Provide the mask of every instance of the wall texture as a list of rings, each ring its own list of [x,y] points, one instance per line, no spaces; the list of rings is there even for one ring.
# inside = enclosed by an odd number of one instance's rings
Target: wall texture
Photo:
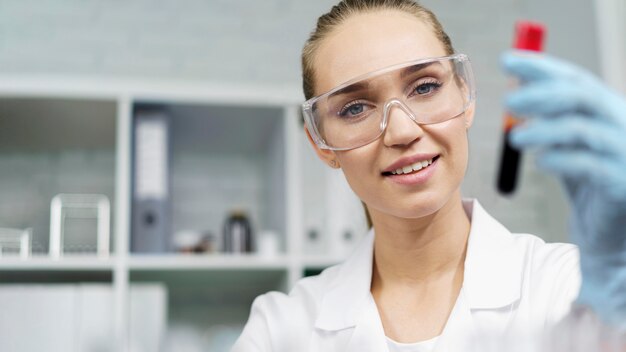
[[[329,0],[306,1],[286,0],[184,0],[0,0],[0,73],[103,75],[170,78],[246,84],[250,83],[292,87],[300,91],[299,53],[303,43],[319,15],[336,2]],[[530,157],[525,158],[524,172],[519,195],[511,199],[499,197],[493,188],[500,145],[501,101],[508,81],[499,71],[498,54],[510,46],[514,21],[522,17],[546,22],[549,28],[547,52],[567,58],[598,72],[593,7],[588,0],[428,0],[423,2],[437,13],[452,38],[457,50],[469,54],[474,66],[479,92],[476,122],[470,133],[471,159],[464,190],[466,196],[479,197],[486,208],[514,231],[534,232],[550,240],[564,240],[566,211],[563,196],[556,181],[537,172]],[[2,188],[8,186],[0,181],[0,195],[5,193]]]

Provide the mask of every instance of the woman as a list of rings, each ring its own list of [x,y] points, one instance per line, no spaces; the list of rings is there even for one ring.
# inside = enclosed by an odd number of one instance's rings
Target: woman
[[[515,113],[535,115],[535,121],[516,131],[513,142],[520,147],[535,147],[545,151],[540,165],[558,174],[567,186],[574,210],[574,238],[581,247],[582,266],[577,246],[566,244],[547,244],[533,235],[512,234],[484,211],[476,200],[462,200],[460,187],[468,162],[467,132],[474,119],[474,87],[468,58],[454,52],[451,42],[434,15],[411,0],[345,0],[321,17],[303,52],[304,107],[307,134],[320,159],[333,168],[341,168],[353,190],[366,205],[373,226],[368,236],[345,263],[325,270],[320,276],[301,280],[289,295],[272,292],[255,299],[249,320],[233,351],[424,351],[465,350],[481,336],[499,336],[510,331],[521,337],[546,331],[571,314],[573,301],[593,307],[606,321],[624,321],[626,305],[618,293],[624,293],[624,237],[621,229],[626,213],[626,152],[619,134],[626,130],[626,103],[585,73],[554,59],[511,55],[505,56],[505,67],[529,84],[509,98],[508,107]],[[599,165],[605,181],[591,174],[589,164],[575,164],[592,158]],[[601,96],[602,106],[592,97],[576,94],[590,90]],[[608,133],[606,143],[587,133],[588,128],[597,133]]]

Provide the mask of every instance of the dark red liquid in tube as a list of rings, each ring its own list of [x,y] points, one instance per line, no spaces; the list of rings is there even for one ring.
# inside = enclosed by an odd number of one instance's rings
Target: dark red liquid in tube
[[[516,118],[507,112],[504,117],[503,132],[503,147],[498,175],[497,187],[500,193],[508,195],[513,193],[516,188],[521,158],[521,153],[509,143],[509,131],[519,122]],[[518,21],[516,25],[515,37],[513,47],[519,49],[540,52],[543,50],[543,45],[545,34],[545,27],[540,23],[525,21]]]

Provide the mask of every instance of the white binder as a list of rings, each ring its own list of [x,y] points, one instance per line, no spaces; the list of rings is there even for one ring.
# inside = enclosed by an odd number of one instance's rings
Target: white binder
[[[170,118],[164,106],[143,104],[135,106],[133,113],[133,159],[132,196],[131,252],[155,253],[167,252],[170,247],[171,222],[169,154],[169,138]]]

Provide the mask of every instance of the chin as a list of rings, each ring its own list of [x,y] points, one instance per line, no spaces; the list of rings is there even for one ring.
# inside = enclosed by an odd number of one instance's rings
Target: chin
[[[426,217],[434,214],[443,208],[451,199],[453,193],[443,195],[439,192],[430,191],[420,192],[420,193],[401,203],[396,202],[387,209],[386,213],[400,218],[411,219],[417,219]]]

